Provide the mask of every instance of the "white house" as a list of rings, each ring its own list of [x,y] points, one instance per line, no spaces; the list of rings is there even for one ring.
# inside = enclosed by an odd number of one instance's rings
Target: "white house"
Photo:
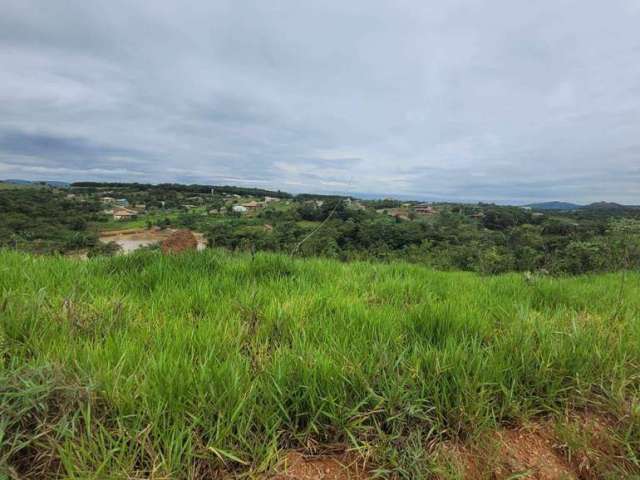
[[[232,207],[232,211],[234,212],[241,213],[245,213],[248,211],[247,207],[240,205],[235,205]]]

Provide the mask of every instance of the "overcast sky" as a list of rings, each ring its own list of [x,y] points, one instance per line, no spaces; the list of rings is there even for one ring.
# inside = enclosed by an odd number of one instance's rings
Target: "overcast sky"
[[[420,198],[521,202],[556,199],[583,202],[606,200],[640,204],[640,0],[503,0],[452,0],[437,2],[394,0],[286,0],[174,1],[0,0],[0,178],[207,183],[273,187],[295,192],[359,192],[412,195]]]

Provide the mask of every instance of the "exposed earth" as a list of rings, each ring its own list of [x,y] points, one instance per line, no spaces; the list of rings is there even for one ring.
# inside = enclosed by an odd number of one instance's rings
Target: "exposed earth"
[[[161,249],[164,254],[177,253],[190,250],[197,250],[199,244],[197,239],[193,232],[186,230],[180,230],[173,233],[161,243]]]
[[[467,480],[489,479],[494,480],[520,479],[539,480],[570,480],[612,478],[626,478],[623,457],[618,451],[614,435],[615,425],[606,417],[585,413],[569,415],[559,424],[544,420],[488,432],[469,444],[438,442],[427,455],[435,460],[434,464],[450,466],[441,470],[437,467],[428,478],[441,479],[457,478]],[[344,447],[341,451],[335,447],[326,453],[309,455],[299,451],[292,451],[285,454],[276,468],[276,473],[265,477],[264,480],[367,480],[375,478],[388,478],[384,473],[377,472],[360,457],[349,452]]]
[[[128,229],[122,230],[104,231],[100,233],[99,240],[104,243],[114,242],[121,247],[121,253],[126,254],[132,252],[143,246],[148,246],[161,243],[167,240],[177,232],[184,232],[185,230],[167,229],[161,229],[156,227],[149,229]],[[196,238],[197,245],[196,249],[201,250],[206,248],[206,241],[203,234],[186,230]]]

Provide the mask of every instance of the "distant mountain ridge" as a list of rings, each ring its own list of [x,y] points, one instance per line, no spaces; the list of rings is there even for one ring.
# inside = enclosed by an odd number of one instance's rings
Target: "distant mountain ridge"
[[[536,210],[576,210],[584,207],[581,205],[568,202],[555,201],[546,202],[532,203],[524,206]]]
[[[640,208],[640,206],[628,205],[623,205],[618,203],[602,201],[593,203],[586,205],[581,205],[568,202],[554,201],[549,202],[533,203],[524,206],[536,210],[551,210],[564,211],[587,210],[593,210],[608,211],[633,209]]]
[[[8,179],[4,180],[0,180],[0,182],[5,183],[19,185],[24,185],[34,183],[32,182],[27,180],[15,179]]]
[[[40,181],[33,181],[21,179],[6,179],[4,180],[0,180],[0,183],[4,183],[16,185],[36,185],[41,184],[47,185],[51,187],[64,188],[68,188],[70,185],[70,183],[61,181],[48,181],[44,180]]]
[[[618,210],[630,208],[636,208],[633,206],[627,205],[623,205],[618,203],[612,202],[600,201],[602,202],[595,202],[583,207],[584,209],[599,210]]]

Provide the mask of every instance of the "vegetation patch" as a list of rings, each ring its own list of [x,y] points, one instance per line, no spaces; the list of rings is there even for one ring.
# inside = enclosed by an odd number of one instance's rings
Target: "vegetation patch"
[[[640,390],[640,275],[631,272],[615,274],[568,278],[514,274],[490,277],[467,273],[438,272],[410,264],[343,263],[319,259],[301,260],[278,254],[232,254],[216,249],[167,257],[153,251],[80,261],[58,257],[37,257],[9,251],[0,251],[0,332],[1,344],[2,468],[10,478],[226,478],[245,475],[284,475],[282,459],[289,459],[294,471],[307,476],[317,465],[337,475],[337,463],[358,466],[357,474],[390,478],[541,478],[543,468],[532,457],[549,459],[544,463],[579,478],[623,478],[639,474]],[[471,476],[446,450],[473,460]],[[579,412],[599,412],[594,427]]]

